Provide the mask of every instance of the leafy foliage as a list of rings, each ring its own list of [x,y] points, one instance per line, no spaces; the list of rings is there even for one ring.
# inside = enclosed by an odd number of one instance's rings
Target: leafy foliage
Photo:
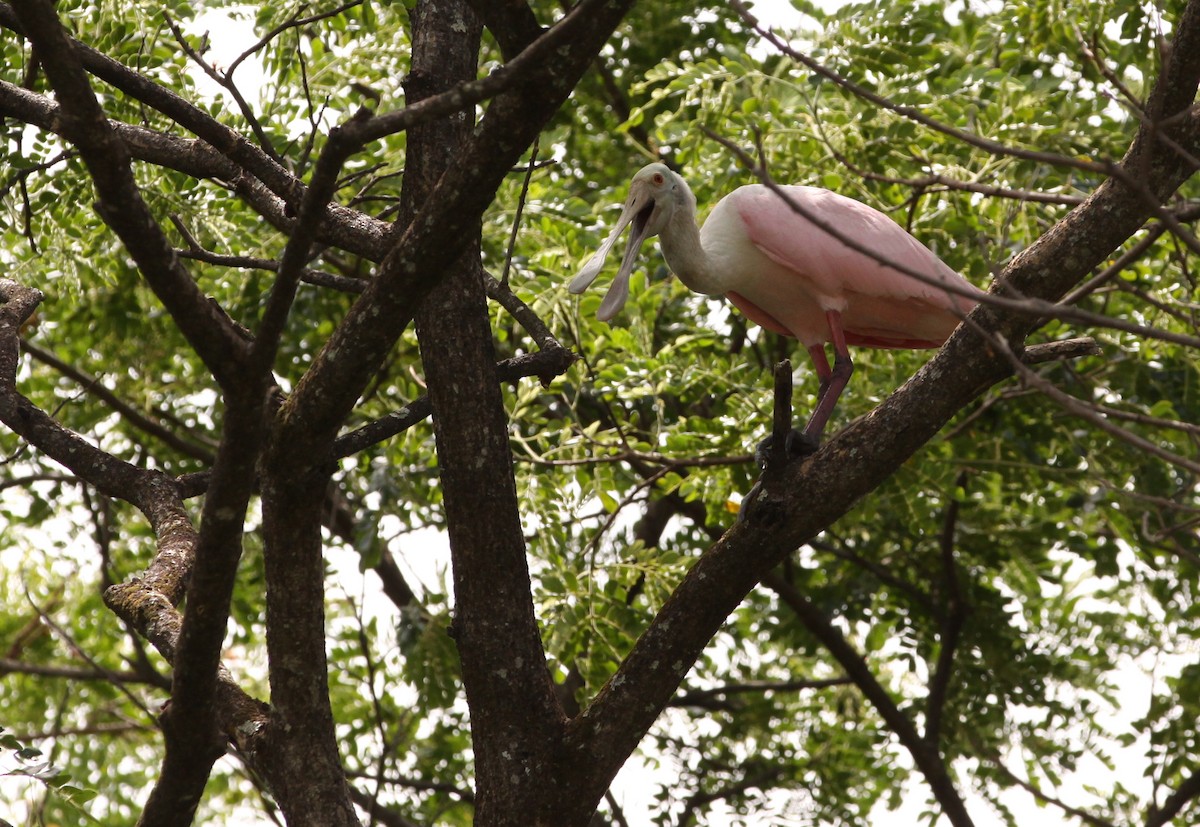
[[[816,11],[798,41],[814,60],[883,98],[1017,151],[970,145],[866,101],[763,44],[725,4],[640,4],[538,143],[531,176],[510,175],[483,221],[483,263],[580,355],[580,364],[544,385],[525,380],[505,388],[536,610],[551,670],[569,704],[583,705],[600,690],[700,552],[727,525],[758,474],[749,454],[771,426],[770,370],[795,344],[747,324],[722,302],[688,293],[655,252],[633,280],[630,303],[612,326],[594,321],[598,297],[567,298],[565,280],[607,233],[638,159],[662,158],[682,169],[703,208],[752,176],[721,140],[750,151],[776,180],[817,184],[854,196],[892,215],[979,286],[1100,184],[1100,176],[1071,162],[1120,160],[1181,2],[1158,9],[1134,3],[897,4],[879,0]],[[779,575],[856,648],[896,706],[925,728],[937,716],[936,745],[958,780],[1014,824],[1012,789],[1028,785],[1114,824],[1142,824],[1154,797],[1195,776],[1200,759],[1197,607],[1200,495],[1195,473],[1116,437],[1015,381],[992,389],[877,491],[792,559]],[[155,550],[146,522],[0,431],[5,471],[0,625],[5,723],[22,734],[0,736],[16,770],[45,787],[7,818],[130,823],[159,767],[154,711],[169,689],[169,665],[102,607],[99,591],[142,570]],[[341,461],[335,478],[353,527],[327,536],[330,695],[351,783],[416,824],[472,824],[472,743],[453,630],[450,574],[426,538],[446,525],[432,427],[421,424]],[[624,813],[630,824],[861,824],[912,789],[896,734],[777,591],[753,592],[697,664],[636,758],[664,779],[644,814]],[[96,198],[83,165],[56,137],[5,121],[0,253],[8,277],[38,286],[50,297],[27,341],[68,368],[33,353],[18,379],[23,395],[114,456],[179,477],[211,466],[224,416],[214,381],[89,205]],[[242,66],[264,73],[258,95],[243,87],[267,145],[295,171],[309,173],[330,129],[363,105],[399,108],[411,40],[406,4],[368,1],[286,30]],[[1200,360],[1180,342],[1065,319],[1048,321],[1036,340],[1095,335],[1105,355],[1036,368],[1040,376],[1167,454],[1195,456]],[[203,97],[196,71],[159,15],[167,10],[197,50],[201,34],[187,26],[203,4],[59,2],[77,38],[171,88],[244,134],[251,126],[228,96]],[[288,239],[221,184],[139,163],[137,182],[179,249],[276,260]],[[1194,247],[1164,231],[1078,306],[1166,333],[1197,335]],[[261,543],[249,533],[234,597],[225,659],[245,689],[266,699]],[[355,296],[302,284],[276,364],[281,388],[295,387]],[[385,219],[394,215],[407,142],[401,134],[347,168],[339,201]],[[346,424],[349,429],[389,415],[426,393],[415,333],[406,333]],[[254,329],[273,283],[269,271],[194,261],[194,281],[237,322]],[[835,426],[867,413],[929,357],[927,353],[861,351]],[[198,819],[234,812],[266,824],[275,811],[261,783],[234,752],[219,763]],[[47,92],[23,41],[7,30],[0,38],[0,78]],[[260,37],[297,18],[292,4],[231,5],[226,13]],[[394,556],[417,593],[407,606],[385,602],[367,573]],[[101,94],[110,119],[172,130],[171,121],[107,87]],[[534,344],[503,308],[490,309],[498,359],[532,352]],[[369,279],[373,263],[331,247],[310,261],[312,270]],[[798,372],[797,410],[812,405],[816,381]],[[1130,675],[1142,676],[1150,701],[1130,710]],[[1198,194],[1192,181],[1172,205],[1186,221]],[[31,743],[44,744],[57,769],[37,762]],[[1097,763],[1114,769],[1081,792]],[[79,671],[40,675],[36,667],[69,665]],[[1144,762],[1144,776],[1130,777],[1130,755]],[[177,438],[148,431],[134,412]],[[484,72],[500,52],[486,42]],[[531,4],[549,19],[555,4]]]

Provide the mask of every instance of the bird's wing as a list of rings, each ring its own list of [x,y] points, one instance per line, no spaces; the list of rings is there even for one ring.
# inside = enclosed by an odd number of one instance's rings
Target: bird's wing
[[[851,331],[845,331],[844,334],[848,345],[884,349],[921,349],[941,347],[945,340],[899,338],[887,336],[875,336],[858,334]]]
[[[944,337],[939,340],[920,338],[912,338],[882,334],[867,334],[847,330],[843,332],[849,345],[888,349],[912,349],[935,348],[942,344]],[[732,304],[740,310],[751,321],[768,330],[794,339],[796,335],[769,313],[737,292],[731,291],[725,294]]]
[[[938,282],[976,290],[909,233],[884,214],[860,202],[823,189],[801,186],[779,188],[803,211],[874,253],[869,255],[847,245],[797,211],[787,201],[765,186],[748,186],[735,191],[736,206],[752,243],[771,259],[792,271],[830,309],[840,309],[847,296],[855,294],[896,299],[919,299],[939,307],[969,310],[974,301],[959,298],[937,286]],[[935,284],[912,277],[904,269],[927,275]]]

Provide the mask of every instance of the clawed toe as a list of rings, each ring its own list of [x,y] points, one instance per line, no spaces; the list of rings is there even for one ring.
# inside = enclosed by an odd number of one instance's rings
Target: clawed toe
[[[784,463],[815,453],[819,447],[819,441],[815,437],[796,429],[791,429],[787,434],[784,441]],[[755,460],[761,470],[765,470],[774,458],[774,435],[770,435],[757,446],[755,453]]]
[[[816,437],[792,428],[785,439],[785,450],[789,461],[798,458],[811,455],[819,449],[819,441]]]

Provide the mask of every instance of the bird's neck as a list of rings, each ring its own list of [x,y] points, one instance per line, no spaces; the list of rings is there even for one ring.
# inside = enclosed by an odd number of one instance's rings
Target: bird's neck
[[[660,245],[664,256],[673,273],[692,291],[711,296],[722,295],[732,288],[720,276],[708,252],[703,247],[693,210],[677,210],[660,236]]]

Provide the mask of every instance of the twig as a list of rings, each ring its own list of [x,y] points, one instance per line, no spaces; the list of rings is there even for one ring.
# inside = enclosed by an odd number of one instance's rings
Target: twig
[[[245,256],[226,255],[198,249],[176,249],[175,253],[180,257],[214,265],[242,269],[255,269],[271,272],[277,272],[280,263],[276,260]],[[361,294],[366,288],[367,280],[340,275],[310,268],[303,268],[300,272],[301,282],[318,287],[324,287],[340,292],[354,295]]]
[[[679,695],[669,705],[676,707],[686,707],[693,706],[712,709],[727,709],[732,707],[731,701],[723,700],[732,695],[752,694],[767,695],[813,689],[820,689],[853,684],[853,679],[844,677],[821,679],[806,679],[787,681],[754,681],[728,684],[707,689],[693,690]]]
[[[379,674],[366,629],[366,622],[360,604],[347,595],[355,618],[356,640],[367,670],[365,683],[370,700],[380,744],[379,753],[375,764],[374,791],[370,799],[371,818],[369,827],[373,827],[375,820],[374,811],[382,791],[389,749],[388,745],[387,720],[376,686],[376,680]]]
[[[605,794],[605,799],[611,811],[613,818],[620,827],[629,827],[629,823],[626,818],[621,807],[618,804],[610,788]]]
[[[22,350],[37,360],[78,383],[86,393],[100,400],[127,422],[188,457],[210,464],[214,458],[213,445],[200,444],[204,441],[180,436],[157,421],[123,400],[101,383],[98,377],[93,377],[58,358],[53,354],[23,339],[21,343]]]
[[[231,77],[241,63],[268,45],[276,37],[289,29],[303,26],[336,16],[350,9],[362,4],[363,0],[350,0],[336,8],[301,18],[299,10],[289,19],[270,30],[261,38],[231,62],[226,74]]]
[[[269,137],[246,100],[232,80],[233,67],[223,73],[219,71],[207,61],[191,46],[186,37],[171,15],[163,9],[162,14],[176,41],[185,54],[211,79],[231,94],[241,113],[257,139],[260,147],[266,155],[282,166],[284,161],[271,144]]]
[[[10,182],[0,187],[0,200],[4,200],[15,184],[19,184],[25,194],[25,183],[28,178],[35,173],[49,169],[66,160],[75,157],[76,153],[71,150],[64,150],[49,160],[28,166],[12,168]]]
[[[1072,167],[1118,179],[1145,200],[1159,218],[1194,251],[1200,254],[1200,242],[1166,211],[1147,188],[1144,179],[1135,173],[1124,169],[1121,163],[1110,160],[1102,163],[1001,144],[931,118],[914,108],[900,105],[857,84],[829,69],[810,57],[794,49],[771,31],[763,28],[742,0],[730,0],[730,4],[757,33],[783,53],[855,95],[876,105],[943,134],[995,155],[1014,157],[1051,165]],[[1152,129],[1154,139],[1162,143],[1192,165],[1193,169],[1200,168],[1200,159],[1196,159],[1161,129],[1167,122],[1153,123],[1149,117],[1141,115],[1141,124]],[[1188,108],[1172,116],[1177,117],[1193,110]]]
[[[771,457],[767,469],[778,475],[787,464],[788,452],[787,442],[792,426],[792,393],[793,389],[792,368],[790,360],[784,359],[774,367],[774,402],[772,426],[772,444],[770,449]]]
[[[754,458],[746,454],[732,455],[706,455],[686,457],[664,455],[659,453],[645,452],[630,449],[607,455],[586,457],[574,459],[547,459],[530,451],[523,461],[547,467],[572,467],[599,464],[632,463],[646,463],[665,466],[677,471],[692,467],[711,467],[743,465]]]
[[[1132,92],[1106,62],[1097,55],[1095,33],[1090,40],[1085,37],[1082,31],[1076,23],[1072,23],[1072,27],[1082,54],[1120,94],[1124,99],[1124,105],[1140,116],[1145,115],[1141,100],[1136,96]]]
[[[128,689],[120,673],[114,672],[101,665],[79,645],[72,635],[55,622],[33,599],[31,595],[26,590],[25,598],[44,624],[62,640],[75,655],[84,661],[96,672],[102,675],[137,708],[151,720],[155,720],[155,715],[138,696]]]
[[[429,781],[414,777],[397,774],[387,776],[386,780],[389,784],[415,790],[445,793],[467,803],[474,803],[475,795],[471,788],[459,787],[447,782]],[[374,778],[371,774],[364,771],[347,768],[346,775],[349,779]]]
[[[1188,803],[1200,797],[1200,771],[1194,771],[1166,800],[1161,807],[1152,807],[1147,817],[1145,827],[1164,827],[1178,815]]]
[[[808,543],[813,550],[824,553],[848,563],[868,573],[881,583],[890,587],[908,596],[911,601],[928,615],[932,617],[937,616],[937,610],[930,594],[924,591],[916,585],[892,573],[890,567],[879,561],[872,560],[847,550],[844,546],[822,540],[814,540]]]
[[[1081,809],[1067,804],[1059,799],[1048,794],[1032,783],[1018,776],[1004,764],[996,754],[989,754],[984,756],[997,770],[1014,784],[1029,793],[1039,802],[1057,807],[1065,813],[1077,818],[1093,827],[1114,827],[1113,823]],[[1147,827],[1151,825],[1151,820],[1147,820]]]
[[[1018,189],[951,178],[937,173],[928,173],[918,178],[909,178],[887,175],[869,170],[852,163],[848,157],[834,146],[818,123],[818,128],[825,144],[837,160],[853,174],[863,179],[910,188],[922,193],[941,191],[958,191],[974,193],[990,197],[1060,206],[1076,206],[1084,201],[1083,196],[1067,195]]]
[[[1142,257],[1154,244],[1166,230],[1165,226],[1158,224],[1148,228],[1147,233],[1132,246],[1118,257],[1114,262],[1073,290],[1058,302],[1062,305],[1073,305],[1116,277],[1127,268]]]
[[[785,772],[782,765],[769,765],[756,772],[751,772],[743,765],[729,770],[741,775],[741,780],[729,784],[711,792],[704,792],[702,787],[686,799],[684,809],[675,822],[678,827],[687,827],[697,823],[696,812],[706,806],[756,788],[765,788]]]
[[[18,732],[13,734],[21,741],[51,740],[68,736],[93,736],[118,735],[133,732],[156,731],[155,727],[128,721],[117,721],[106,723],[97,723],[72,727],[63,727],[59,723],[50,729],[36,732]]]
[[[502,306],[509,312],[542,350],[564,348],[552,333],[549,328],[531,308],[511,291],[506,283],[497,280],[485,271],[484,278],[485,290],[488,297]]]
[[[975,326],[975,331],[985,338],[991,345],[1009,361],[1018,377],[1025,383],[1043,394],[1070,413],[1084,420],[1137,449],[1184,469],[1200,474],[1200,462],[1164,449],[1152,442],[1112,423],[1098,412],[1094,404],[1086,403],[1060,390],[1049,381],[1028,367],[1017,357],[1004,339]]]
[[[319,156],[307,190],[301,202],[296,221],[280,259],[275,281],[267,298],[252,351],[255,370],[264,378],[270,373],[295,297],[301,273],[307,261],[316,231],[336,190],[341,169],[347,158],[358,146],[354,140],[346,138],[346,132],[371,119],[370,110],[360,109],[343,125],[332,130]]]
[[[1005,145],[933,119],[913,107],[897,104],[889,99],[873,92],[826,67],[817,61],[793,48],[772,31],[763,27],[742,0],[730,0],[730,5],[755,32],[783,54],[802,64],[815,73],[868,102],[941,133],[994,155],[1014,157],[1051,165],[1071,167],[1107,176],[1113,174],[1115,164],[1094,162],[1067,156]]]
[[[110,683],[130,683],[160,686],[158,682],[140,673],[131,671],[115,671],[97,667],[87,668],[54,664],[30,663],[10,658],[0,658],[0,676],[11,674],[24,674],[80,681],[102,681]]]
[[[62,136],[77,149],[97,190],[96,208],[102,219],[119,237],[144,278],[171,315],[173,321],[224,390],[237,385],[246,351],[245,343],[229,321],[203,293],[172,251],[155,216],[146,203],[131,169],[129,152],[107,119],[81,63],[80,55],[65,30],[51,2],[28,2],[13,9],[26,35],[41,53],[44,67],[62,111]]]
[[[432,409],[427,395],[423,395],[407,405],[375,421],[340,436],[333,442],[330,452],[330,460],[341,459],[398,434],[429,416]],[[508,359],[497,364],[496,371],[498,381],[505,382],[529,376],[545,377],[558,375],[565,371],[575,359],[575,355],[564,348],[550,349]]]
[[[940,540],[940,546],[943,574],[947,595],[947,610],[941,619],[940,640],[940,649],[931,679],[926,704],[926,719],[924,739],[935,748],[939,741],[942,720],[952,675],[955,654],[960,635],[971,608],[964,601],[957,565],[954,558],[954,540],[959,510],[957,491],[951,495],[946,510]],[[960,471],[955,483],[955,488],[960,489],[966,485],[966,471]]]
[[[534,169],[535,171],[540,138],[534,140],[531,151],[515,213],[504,262],[500,283],[503,287],[508,288],[510,269],[513,255],[519,229]]]

